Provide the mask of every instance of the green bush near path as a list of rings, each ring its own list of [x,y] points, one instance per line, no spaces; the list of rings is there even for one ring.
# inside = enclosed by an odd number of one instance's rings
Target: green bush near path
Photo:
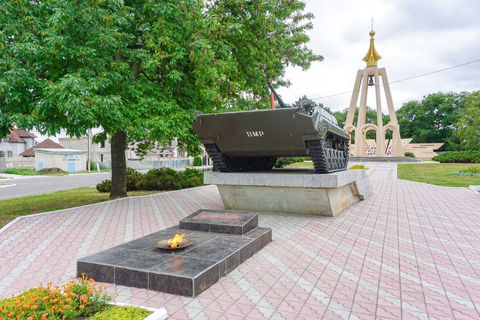
[[[176,171],[170,168],[166,168],[150,169],[146,174],[141,174],[137,171],[127,167],[127,191],[141,190],[148,191],[162,191],[177,190],[201,186],[203,183],[203,173],[195,169],[187,168],[183,171]],[[111,187],[111,180],[105,180],[96,186],[97,190],[101,192],[109,192]]]
[[[432,160],[441,162],[442,163],[480,163],[480,151],[464,151],[460,152],[446,152],[432,158]]]
[[[398,164],[397,177],[400,179],[425,183],[448,187],[467,187],[470,185],[480,185],[480,176],[468,176],[451,174],[451,172],[458,171],[468,170],[469,167],[473,167],[471,163],[428,163],[426,164]]]

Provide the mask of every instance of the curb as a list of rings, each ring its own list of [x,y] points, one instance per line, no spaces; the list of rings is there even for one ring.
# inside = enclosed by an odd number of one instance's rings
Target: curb
[[[17,185],[15,184],[11,184],[9,185],[0,185],[0,188],[3,188],[14,187]]]
[[[470,184],[469,189],[476,192],[480,191],[480,185],[471,185]]]

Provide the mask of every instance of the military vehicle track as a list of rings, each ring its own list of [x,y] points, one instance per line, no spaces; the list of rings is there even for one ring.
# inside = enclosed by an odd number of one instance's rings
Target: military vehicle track
[[[349,155],[348,152],[348,141],[344,140],[337,142],[340,146],[340,149],[330,148],[325,146],[325,142],[324,138],[319,140],[306,141],[308,152],[311,157],[314,164],[314,168],[316,173],[330,173],[347,169]]]
[[[277,158],[273,157],[230,157],[223,155],[215,144],[204,144],[205,148],[210,157],[217,168],[221,172],[227,172],[250,171],[258,171],[269,170],[273,167],[275,163]]]

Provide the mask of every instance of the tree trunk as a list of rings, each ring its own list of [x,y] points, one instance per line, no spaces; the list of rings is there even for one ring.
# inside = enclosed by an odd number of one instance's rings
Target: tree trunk
[[[119,198],[127,196],[126,181],[126,160],[125,156],[126,144],[126,133],[122,131],[118,131],[112,136],[111,147],[112,173],[112,181],[110,194],[110,198]]]

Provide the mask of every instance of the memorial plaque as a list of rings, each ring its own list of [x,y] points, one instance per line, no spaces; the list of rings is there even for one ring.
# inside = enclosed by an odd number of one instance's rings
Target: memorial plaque
[[[229,214],[218,212],[203,212],[192,219],[212,220],[217,221],[239,222],[245,215],[243,214],[239,214],[229,213]]]
[[[181,220],[179,225],[181,229],[232,234],[242,235],[258,227],[258,213],[242,211],[211,210],[205,209],[201,209]]]

